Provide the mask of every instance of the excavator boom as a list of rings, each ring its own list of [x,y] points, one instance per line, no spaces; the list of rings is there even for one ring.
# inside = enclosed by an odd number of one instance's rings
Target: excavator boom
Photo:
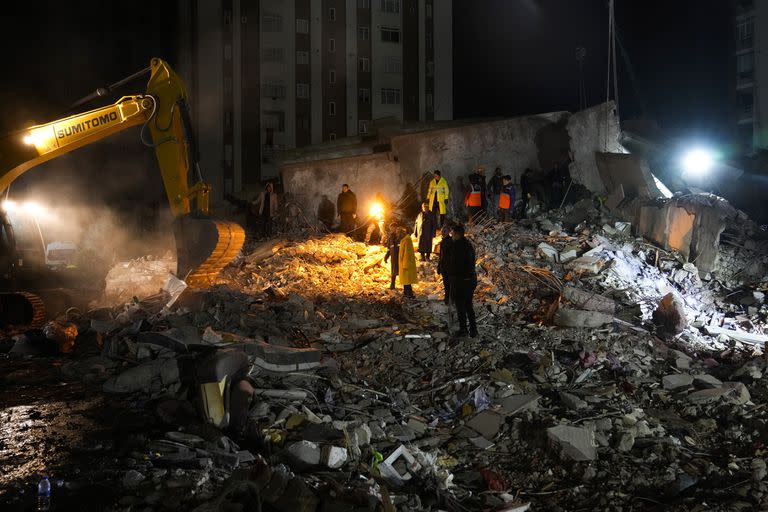
[[[6,190],[15,179],[37,165],[135,126],[141,126],[141,138],[143,143],[154,148],[171,210],[176,218],[174,228],[178,260],[177,274],[192,287],[203,287],[211,284],[219,273],[239,252],[244,242],[243,228],[233,223],[213,220],[207,215],[210,186],[202,180],[198,162],[197,147],[190,124],[186,92],[182,81],[164,60],[155,58],[151,61],[149,69],[150,76],[144,93],[121,98],[113,104],[15,132],[0,138],[0,191]]]

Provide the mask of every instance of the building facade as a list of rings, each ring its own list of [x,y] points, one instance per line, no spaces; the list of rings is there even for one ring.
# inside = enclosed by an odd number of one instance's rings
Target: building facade
[[[754,154],[757,150],[768,149],[768,2],[753,0],[734,0],[735,58],[735,84],[737,139],[741,151],[746,154]]]
[[[403,122],[450,120],[453,116],[452,0],[179,0],[181,49],[176,67],[188,85],[206,179],[213,183],[216,194],[238,192],[277,174],[273,156],[282,149],[290,149],[368,134],[374,120],[393,117]]]

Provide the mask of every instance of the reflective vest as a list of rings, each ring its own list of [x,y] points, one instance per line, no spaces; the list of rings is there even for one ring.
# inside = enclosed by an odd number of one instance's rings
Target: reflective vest
[[[503,191],[500,195],[499,201],[499,205],[498,205],[500,209],[510,209],[511,205],[511,197],[508,193],[504,192]]]
[[[434,202],[437,201],[439,206],[439,212],[442,216],[446,214],[446,202],[449,196],[449,188],[445,178],[441,177],[437,183],[434,179],[430,180],[429,188],[427,198],[428,196],[428,206],[430,211],[432,211],[434,207]]]
[[[467,198],[467,203],[466,201],[467,206],[474,207],[480,207],[482,204],[482,199],[481,190],[479,185],[471,184],[471,189]]]

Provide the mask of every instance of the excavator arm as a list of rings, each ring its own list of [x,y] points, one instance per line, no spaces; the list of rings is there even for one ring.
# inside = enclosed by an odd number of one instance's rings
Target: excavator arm
[[[186,92],[182,81],[164,60],[154,58],[149,65],[150,77],[144,94],[123,97],[113,104],[44,124],[31,127],[0,138],[0,191],[6,190],[15,179],[37,165],[135,126],[141,126],[141,138],[144,143],[154,148],[171,209],[175,217],[174,229],[178,261],[177,274],[191,286],[199,287],[209,285],[223,268],[238,254],[244,242],[243,228],[233,223],[213,220],[207,216],[210,186],[203,182],[199,167],[196,143],[190,126]]]

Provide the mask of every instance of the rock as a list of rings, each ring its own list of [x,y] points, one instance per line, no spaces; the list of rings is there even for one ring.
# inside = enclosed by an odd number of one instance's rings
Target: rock
[[[560,263],[566,263],[572,261],[578,257],[578,253],[576,249],[567,249],[560,253],[559,258]]]
[[[600,257],[592,255],[585,255],[571,261],[567,264],[567,268],[579,274],[598,274],[602,269],[606,263],[606,260]]]
[[[205,441],[203,438],[190,434],[182,432],[170,431],[172,432],[166,432],[165,437],[170,440],[187,445],[192,447],[202,445]]]
[[[524,410],[536,410],[540,396],[541,395],[513,395],[501,399],[500,404],[503,411],[507,414],[511,415]]]
[[[348,461],[348,450],[342,447],[328,445],[324,447],[322,451],[322,460],[325,465],[331,469],[337,469],[343,466]]]
[[[691,375],[683,374],[670,374],[672,375],[667,375],[662,378],[662,382],[664,389],[673,392],[681,391],[689,388],[693,383],[694,379]]]
[[[728,390],[724,388],[713,388],[711,389],[705,389],[691,393],[687,397],[688,401],[694,404],[702,404],[715,402],[719,400],[722,396],[726,394]]]
[[[296,459],[306,464],[313,465],[319,465],[321,458],[321,449],[316,443],[309,441],[299,441],[288,446],[287,451]]]
[[[571,459],[578,461],[588,461],[597,459],[597,452],[594,437],[594,431],[590,429],[561,425],[547,429],[548,438],[560,446],[562,453]]]
[[[744,384],[740,382],[724,382],[722,387],[726,392],[725,397],[728,402],[736,404],[742,405],[750,401],[751,399],[750,393]]]
[[[554,324],[563,327],[581,327],[596,328],[610,323],[614,320],[612,315],[594,311],[587,311],[563,308],[559,308],[554,316]]]
[[[468,421],[466,422],[466,426],[471,428],[486,438],[490,440],[494,438],[500,429],[504,421],[504,417],[501,415],[489,410],[485,410],[476,415]]]
[[[144,391],[149,393],[153,391],[158,391],[171,384],[179,381],[179,369],[175,359],[160,359],[146,362],[138,366],[128,369],[116,376],[108,379],[103,386],[104,391],[110,393],[130,393],[140,391]]]
[[[743,378],[745,377],[750,379],[757,380],[762,378],[763,374],[762,370],[753,362],[749,362],[741,367],[735,372],[731,376],[731,378]]]
[[[617,309],[616,302],[609,298],[571,286],[565,286],[563,289],[563,297],[576,307],[582,310],[596,311],[613,315]]]
[[[130,470],[126,472],[121,481],[124,486],[128,488],[132,488],[136,487],[147,478],[143,474],[135,470]]]
[[[706,389],[717,388],[721,387],[723,383],[718,379],[711,375],[707,374],[701,374],[693,376],[693,384],[695,388],[702,389]]]
[[[575,395],[565,392],[561,392],[559,396],[563,404],[568,408],[574,410],[578,410],[587,408],[588,406],[587,402],[586,402]]]
[[[758,482],[763,480],[768,474],[765,460],[758,458],[754,458],[751,462],[752,477],[753,481]]]
[[[682,300],[671,293],[669,293],[662,298],[652,316],[654,324],[658,326],[661,332],[670,335],[676,335],[682,333],[688,325]]]
[[[537,247],[537,252],[543,256],[544,258],[554,262],[557,261],[558,256],[558,252],[555,248],[550,245],[546,243],[542,242]]]
[[[690,365],[692,358],[686,354],[680,351],[672,349],[668,352],[674,357],[675,361],[676,368],[681,370],[685,370],[690,369]]]
[[[626,431],[628,432],[623,433],[618,444],[617,449],[621,452],[627,452],[631,451],[634,445],[635,441],[635,435],[630,431]]]

